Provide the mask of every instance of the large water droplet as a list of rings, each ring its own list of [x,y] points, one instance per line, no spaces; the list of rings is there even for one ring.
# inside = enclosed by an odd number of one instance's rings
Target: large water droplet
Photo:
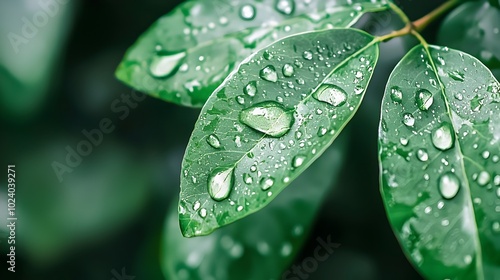
[[[429,159],[429,156],[426,150],[424,149],[419,149],[417,152],[417,157],[420,161],[425,162]]]
[[[403,97],[403,93],[401,89],[399,87],[395,86],[390,89],[390,96],[393,101],[396,102],[400,103],[401,102]]]
[[[294,73],[294,67],[292,65],[287,63],[287,64],[284,65],[282,69],[282,72],[285,77],[291,77]]]
[[[166,78],[174,74],[178,70],[184,59],[186,55],[185,51],[177,54],[159,56],[155,56],[151,62],[150,67],[150,71],[151,75],[157,78]]]
[[[305,161],[306,157],[301,155],[298,155],[293,158],[292,166],[296,168],[302,166]]]
[[[262,178],[260,182],[260,186],[263,191],[265,191],[272,187],[274,184],[274,178],[270,177],[266,178]]]
[[[433,131],[431,136],[433,145],[438,149],[444,151],[449,149],[453,147],[454,145],[455,139],[455,135],[451,126],[451,124],[444,122],[440,127]]]
[[[243,90],[245,94],[246,94],[252,97],[256,95],[257,91],[257,85],[256,81],[251,81],[245,86]]]
[[[490,174],[489,173],[485,171],[481,171],[478,176],[477,181],[480,186],[484,186],[490,182],[491,178]]]
[[[221,144],[219,139],[216,135],[212,134],[207,138],[207,143],[214,148],[217,149],[221,147]]]
[[[269,101],[267,102],[262,102],[244,110],[240,114],[240,121],[253,129],[274,137],[281,137],[289,131],[294,121],[291,110],[286,110],[280,103]]]
[[[211,198],[217,201],[221,201],[227,198],[230,193],[234,183],[234,167],[229,168],[219,168],[215,170],[211,174],[208,179],[208,191]]]
[[[321,86],[320,87],[320,88],[313,93],[313,97],[320,101],[328,103],[336,107],[339,107],[345,104],[347,100],[347,95],[345,91],[339,87],[334,85],[329,84],[325,84]]]
[[[276,70],[274,66],[270,65],[268,65],[260,71],[259,76],[263,79],[270,82],[277,82],[278,78]]]
[[[245,20],[251,20],[255,18],[256,12],[255,7],[249,4],[245,4],[247,5],[243,5],[240,10],[240,17]]]
[[[281,13],[287,15],[291,15],[294,11],[295,8],[295,4],[294,0],[278,0],[276,3],[276,10],[277,10]]]
[[[311,51],[304,51],[303,54],[303,58],[307,60],[311,60],[313,57],[313,55]]]
[[[448,172],[444,174],[439,178],[438,188],[439,186],[439,191],[443,198],[447,199],[451,199],[455,197],[457,194],[460,188],[460,181],[454,173]]]
[[[407,126],[412,127],[415,123],[415,119],[413,115],[409,113],[405,113],[403,116],[403,123]]]
[[[417,91],[416,96],[416,103],[417,105],[420,110],[428,110],[431,106],[432,105],[434,100],[433,99],[432,93],[425,89],[420,89],[422,90]]]

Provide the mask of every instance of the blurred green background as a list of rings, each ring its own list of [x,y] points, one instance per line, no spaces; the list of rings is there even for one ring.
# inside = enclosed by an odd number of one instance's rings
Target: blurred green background
[[[25,43],[19,44],[19,53],[15,51],[7,36],[8,32],[21,33],[24,17],[31,19],[41,8],[38,0],[10,0],[0,2],[0,44],[1,166],[16,164],[17,193],[17,261],[15,278],[6,269],[6,227],[1,227],[1,279],[112,279],[123,270],[136,279],[164,279],[159,256],[163,237],[172,233],[163,231],[168,209],[177,202],[181,159],[199,111],[180,107],[150,97],[132,106],[122,101],[133,92],[114,78],[114,71],[128,47],[158,18],[182,1],[136,0],[69,0]],[[377,153],[377,135],[380,103],[386,81],[393,67],[414,42],[409,38],[399,38],[382,45],[381,58],[365,100],[358,114],[347,128],[350,132],[345,163],[337,180],[326,197],[306,245],[296,259],[297,264],[312,254],[317,244],[316,238],[331,235],[332,241],[342,245],[307,279],[421,279],[404,256],[388,224],[379,192]],[[75,149],[80,141],[86,139],[81,130],[96,130],[103,118],[109,118],[115,127],[114,131],[104,135],[102,144],[93,147],[90,155],[83,157],[81,163],[59,181],[53,169],[53,162],[64,163],[68,146]],[[384,34],[402,26],[395,16],[385,13],[379,16],[365,16],[357,26],[378,34]],[[412,19],[420,17],[442,2],[434,0],[416,1],[399,1]],[[6,223],[6,174],[5,170],[0,185],[1,224]],[[112,109],[112,104],[126,106],[128,113],[126,117]],[[435,37],[436,26],[431,26],[426,36],[431,39]]]

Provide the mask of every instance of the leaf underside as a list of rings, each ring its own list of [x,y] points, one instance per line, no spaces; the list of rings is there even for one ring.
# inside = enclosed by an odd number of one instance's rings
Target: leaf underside
[[[485,66],[475,58],[459,51],[433,46],[426,48],[420,44],[405,56],[392,73],[387,86],[382,107],[382,115],[379,138],[379,151],[381,167],[381,190],[390,221],[399,240],[407,255],[422,274],[430,279],[496,279],[500,273],[500,108],[499,83]]]
[[[323,31],[306,33],[286,38],[255,54],[240,65],[212,95],[203,108],[188,145],[182,167],[179,215],[182,232],[186,236],[207,235],[217,228],[235,221],[260,209],[268,203],[316,159],[335,139],[358,109],[378,58],[378,42],[370,35],[356,29],[334,29]],[[210,198],[209,189],[218,195],[220,202]],[[279,132],[281,136],[269,136],[265,131]]]
[[[161,263],[164,274],[167,279],[183,279],[198,280],[213,279],[222,280],[281,279],[280,275],[290,264],[298,253],[308,235],[309,229],[314,222],[314,218],[342,165],[343,153],[344,142],[336,142],[330,149],[296,180],[277,198],[264,209],[253,215],[221,229],[208,236],[193,238],[185,238],[180,234],[177,212],[177,208],[172,210],[166,222],[163,242]]]
[[[352,5],[345,0],[327,1],[313,0],[307,5],[303,1],[283,0],[265,0],[261,2],[250,0],[237,0],[230,3],[220,0],[210,1],[187,1],[167,15],[161,18],[143,34],[128,51],[116,72],[118,79],[136,89],[166,101],[190,107],[202,107],[210,95],[237,66],[245,58],[264,47],[284,37],[307,31],[338,27],[348,27],[355,23],[364,13],[385,10],[387,6],[385,2],[355,1]]]

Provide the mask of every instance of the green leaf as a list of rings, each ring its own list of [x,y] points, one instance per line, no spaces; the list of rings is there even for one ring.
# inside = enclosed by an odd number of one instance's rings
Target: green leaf
[[[378,58],[378,41],[369,34],[353,29],[334,29],[325,31],[306,33],[286,38],[253,55],[240,65],[211,96],[203,108],[190,140],[183,162],[179,211],[182,231],[185,236],[206,235],[221,226],[228,224],[260,209],[266,205],[317,158],[334,140],[357,111]]]
[[[220,280],[233,279],[281,279],[280,275],[288,267],[300,250],[307,237],[309,231],[323,199],[330,189],[334,179],[340,170],[342,162],[344,142],[337,142],[334,146],[327,150],[324,155],[290,185],[290,187],[264,209],[258,213],[219,230],[208,236],[193,238],[183,238],[180,232],[177,216],[177,209],[172,209],[165,225],[161,262],[164,274],[167,279],[188,279],[193,280],[216,279]]]
[[[249,0],[239,0],[229,3],[222,0],[212,1],[188,1],[157,21],[129,50],[116,72],[117,77],[127,84],[139,90],[164,100],[191,107],[201,107],[211,94],[236,67],[242,61],[251,54],[284,37],[307,31],[338,27],[348,27],[355,23],[364,13],[387,9],[385,2],[356,1],[361,3],[348,4],[347,0],[324,1],[313,0],[306,4],[302,1],[284,0],[266,0],[261,2]],[[246,12],[255,15],[252,19],[242,17]]]
[[[500,272],[500,85],[488,69],[474,57],[456,50],[434,46],[425,47],[420,45],[409,52],[394,70],[389,80],[383,101],[379,145],[381,168],[381,189],[390,221],[405,252],[422,274],[430,279],[496,279]]]
[[[500,9],[492,7],[484,0],[479,2],[466,2],[456,9],[446,18],[441,27],[438,34],[438,43],[464,51],[480,59],[488,67],[495,70],[497,77],[500,72]]]

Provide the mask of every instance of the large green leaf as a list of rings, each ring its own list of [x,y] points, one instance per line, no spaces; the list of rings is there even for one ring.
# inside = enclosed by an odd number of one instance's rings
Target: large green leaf
[[[172,209],[165,226],[161,263],[166,279],[184,279],[195,280],[216,279],[220,280],[231,279],[249,280],[280,279],[280,275],[290,264],[300,249],[306,238],[315,216],[336,175],[341,167],[343,155],[343,142],[337,142],[334,146],[326,151],[324,155],[317,161],[295,181],[277,198],[264,209],[256,214],[216,231],[212,235],[188,239],[183,237],[180,232],[176,209]]]
[[[206,235],[218,227],[232,222],[258,210],[268,203],[316,159],[331,144],[358,109],[378,58],[378,40],[368,34],[354,29],[333,29],[319,32],[306,33],[286,38],[251,56],[215,91],[203,108],[192,135],[183,161],[179,210],[181,227],[185,236]]]
[[[365,13],[386,9],[385,1],[371,1],[323,0],[300,1],[288,0],[266,0],[262,1],[246,0],[230,1],[218,0],[202,1],[188,1],[157,21],[129,50],[117,70],[117,78],[137,89],[164,100],[191,107],[201,107],[212,93],[238,64],[252,53],[283,37],[306,31],[337,27],[349,27]],[[243,14],[253,14],[253,17],[245,18]]]
[[[497,279],[500,273],[500,85],[488,69],[474,57],[456,50],[432,46],[426,48],[419,45],[407,54],[395,69],[390,78],[383,101],[380,133],[381,189],[390,221],[406,253],[422,274],[430,279]]]
[[[464,51],[479,58],[486,66],[490,67],[499,78],[500,72],[500,9],[490,6],[495,1],[480,1],[478,2],[467,2],[463,4],[451,13],[446,19],[441,26],[438,35],[438,42],[453,48],[459,49]]]

